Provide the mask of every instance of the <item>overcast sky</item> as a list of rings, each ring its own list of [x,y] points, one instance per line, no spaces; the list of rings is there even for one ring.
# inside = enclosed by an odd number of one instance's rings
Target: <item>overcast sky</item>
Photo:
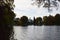
[[[14,12],[16,13],[16,17],[20,17],[25,15],[26,16],[33,18],[34,16],[37,17],[43,17],[43,16],[51,14],[51,15],[55,15],[56,13],[60,13],[60,8],[57,10],[54,9],[54,11],[49,13],[47,9],[47,8],[40,7],[39,9],[37,6],[35,6],[31,5],[32,1],[30,0],[15,0],[14,4],[15,4]]]

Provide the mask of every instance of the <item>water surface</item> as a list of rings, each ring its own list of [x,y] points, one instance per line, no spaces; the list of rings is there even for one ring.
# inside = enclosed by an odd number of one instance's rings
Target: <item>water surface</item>
[[[32,26],[24,27],[18,26],[14,26],[14,38],[18,40],[60,40],[60,26]]]

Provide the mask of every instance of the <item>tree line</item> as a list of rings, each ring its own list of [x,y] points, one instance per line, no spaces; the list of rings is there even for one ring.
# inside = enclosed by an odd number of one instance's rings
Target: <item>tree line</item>
[[[50,15],[48,16],[43,16],[43,18],[39,17],[35,18],[35,17],[32,19],[28,19],[28,17],[27,16],[23,16],[20,18],[15,18],[14,21],[15,22],[14,25],[26,26],[31,25],[41,26],[42,25],[60,25],[60,14],[56,14],[55,16]]]

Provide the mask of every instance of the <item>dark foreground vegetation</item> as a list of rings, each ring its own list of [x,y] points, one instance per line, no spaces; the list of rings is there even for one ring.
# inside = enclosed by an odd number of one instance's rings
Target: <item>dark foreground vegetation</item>
[[[35,18],[35,17],[32,19],[28,19],[28,17],[27,16],[23,16],[20,18],[15,18],[14,22],[16,23],[14,25],[24,26],[33,25],[41,26],[42,25],[51,25],[49,26],[54,25],[60,25],[60,14],[57,13],[55,16],[50,15],[48,16],[44,16],[43,18],[39,17]]]
[[[0,0],[0,40],[10,40],[11,35],[13,30],[13,23],[15,22],[13,22],[15,15],[13,11],[12,12],[13,7],[12,6],[14,1],[12,0],[5,0],[5,2],[2,0]]]

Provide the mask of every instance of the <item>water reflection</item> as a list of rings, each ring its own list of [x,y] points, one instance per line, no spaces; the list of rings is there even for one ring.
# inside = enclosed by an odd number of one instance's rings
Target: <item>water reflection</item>
[[[14,26],[14,30],[15,34],[14,33],[14,38],[18,40],[60,40],[60,26],[30,26],[26,27]]]

